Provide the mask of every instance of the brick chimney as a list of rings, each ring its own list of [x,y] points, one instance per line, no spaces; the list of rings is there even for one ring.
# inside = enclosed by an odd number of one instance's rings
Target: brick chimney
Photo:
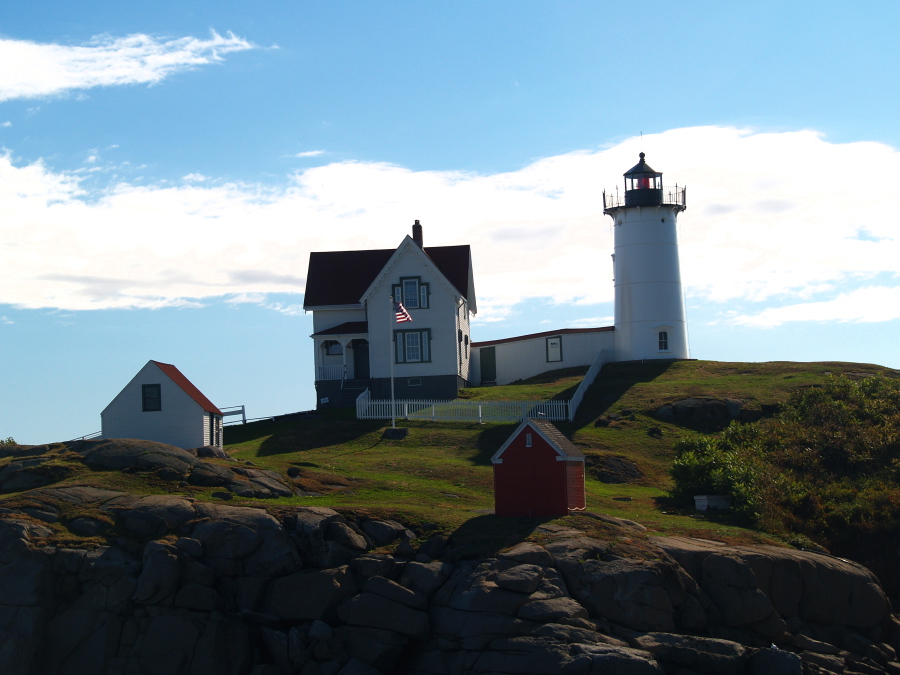
[[[417,245],[421,248],[423,248],[423,232],[422,227],[418,219],[416,219],[412,227],[412,238]]]

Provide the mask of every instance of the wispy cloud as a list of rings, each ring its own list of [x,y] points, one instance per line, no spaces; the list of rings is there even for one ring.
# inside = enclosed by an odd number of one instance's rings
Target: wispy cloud
[[[900,319],[900,287],[871,286],[858,289],[824,301],[792,304],[783,306],[767,308],[754,315],[743,315],[734,317],[729,321],[734,324],[764,327],[773,327],[792,322],[816,321],[839,322],[860,322],[871,323]]]
[[[300,152],[294,155],[295,157],[299,158],[316,157],[325,154],[325,150],[312,150],[308,151]]]
[[[80,45],[45,44],[20,40],[0,39],[0,63],[9,67],[0,67],[0,101],[41,97],[97,87],[157,83],[173,74],[222,60],[223,55],[254,48],[250,42],[229,32],[223,36],[213,31],[208,39],[191,37],[163,38],[140,34],[118,37],[99,35]]]
[[[4,316],[0,316],[0,324],[6,325],[10,325],[16,323],[8,318],[8,317]]]
[[[118,182],[90,192],[78,174],[54,172],[41,163],[20,166],[0,156],[0,198],[5,214],[0,223],[0,304],[73,309],[158,306],[253,294],[302,293],[309,251],[396,247],[417,217],[424,224],[426,245],[471,244],[475,265],[480,323],[512,317],[517,304],[529,299],[585,305],[612,301],[612,226],[602,212],[601,187],[614,188],[641,148],[635,138],[612,147],[545,158],[516,171],[487,175],[440,171],[417,171],[381,163],[337,162],[296,172],[287,187],[225,182],[217,178],[173,186],[139,186]],[[886,305],[900,307],[895,272],[900,253],[900,235],[883,214],[895,211],[897,196],[889,191],[859,194],[834,187],[857,184],[859,173],[876,165],[885,184],[900,183],[900,152],[878,143],[834,144],[812,131],[765,134],[730,128],[702,127],[673,130],[643,138],[651,165],[665,172],[666,183],[688,184],[688,210],[678,218],[682,271],[689,303],[732,308],[735,303],[758,303],[759,311],[723,316],[723,321],[767,326],[790,320],[874,321],[898,318]],[[863,303],[862,286],[880,287],[881,305]],[[796,157],[804,157],[804,174],[796,175]],[[289,305],[271,306],[274,311],[300,311]]]

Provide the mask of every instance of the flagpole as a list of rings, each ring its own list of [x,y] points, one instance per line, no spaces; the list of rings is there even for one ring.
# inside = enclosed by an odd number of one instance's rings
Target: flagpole
[[[396,427],[395,393],[394,386],[394,362],[396,351],[396,347],[393,343],[394,338],[393,327],[396,320],[396,313],[394,309],[394,303],[393,296],[389,296],[389,301],[391,313],[391,319],[389,322],[389,340],[388,342],[389,348],[391,398],[392,429]]]

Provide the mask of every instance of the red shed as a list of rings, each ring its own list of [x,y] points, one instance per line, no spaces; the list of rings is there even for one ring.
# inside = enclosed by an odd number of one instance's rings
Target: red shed
[[[572,510],[583,510],[585,506],[585,490],[584,485],[585,455],[551,423],[540,419],[525,419],[492,458],[494,477],[496,515],[506,517],[553,517],[566,515]]]

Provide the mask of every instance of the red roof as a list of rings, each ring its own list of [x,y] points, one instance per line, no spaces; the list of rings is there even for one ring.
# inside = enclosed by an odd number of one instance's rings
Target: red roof
[[[569,328],[530,334],[515,337],[493,340],[477,342],[472,342],[470,346],[474,348],[539,338],[560,335],[600,332],[607,332],[615,330],[613,326],[605,327],[583,328]]]
[[[204,411],[222,416],[223,414],[214,404],[173,365],[152,361],[156,365],[175,383],[197,403],[199,404]]]
[[[366,321],[358,321],[356,322],[345,322],[334,327],[323,330],[313,334],[313,336],[344,335],[353,334],[368,334],[368,325]]]
[[[315,307],[339,305],[358,304],[364,294],[394,253],[394,249],[317,252],[310,253],[304,303],[304,307]],[[440,271],[460,293],[464,297],[468,299],[469,288],[470,247],[466,245],[455,246],[425,247],[424,251]]]

